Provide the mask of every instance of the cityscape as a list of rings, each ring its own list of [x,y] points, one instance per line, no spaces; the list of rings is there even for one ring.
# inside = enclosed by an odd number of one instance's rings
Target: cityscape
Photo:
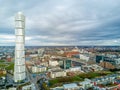
[[[116,1],[112,0],[108,1],[102,0],[101,1],[91,0],[91,2],[87,0],[81,1],[69,0],[54,1],[56,0],[36,1],[29,1],[29,3],[26,1],[17,1],[13,0],[16,4],[16,9],[10,1],[2,1],[1,9],[2,13],[0,17],[1,18],[0,35],[0,90],[120,90],[120,34],[119,36],[120,28],[120,10],[118,10],[120,1],[116,0]],[[4,4],[6,7],[5,9]]]
[[[0,69],[1,67],[0,74],[1,77],[0,82],[0,86],[1,90],[5,88],[9,90],[114,90],[116,87],[119,90],[120,86],[120,76],[119,72],[120,68],[120,57],[119,53],[120,51],[120,47],[114,46],[42,46],[29,46],[25,47],[25,73],[26,73],[25,77],[21,76],[23,78],[17,77],[18,81],[17,82],[15,78],[15,68],[20,66],[15,66],[14,59],[16,58],[14,57],[15,47],[13,46],[1,46],[0,48],[1,52],[0,57]],[[19,70],[16,71],[17,73]]]

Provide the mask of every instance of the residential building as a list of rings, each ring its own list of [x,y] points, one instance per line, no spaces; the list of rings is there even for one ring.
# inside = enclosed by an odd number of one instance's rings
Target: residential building
[[[76,71],[81,71],[81,67],[71,67],[70,66],[69,71],[75,72]]]
[[[23,86],[22,89],[23,90],[36,90],[35,85],[34,84],[30,84],[30,85]]]
[[[63,77],[67,76],[67,75],[66,71],[62,70],[55,70],[50,72],[50,77],[52,78]]]
[[[78,54],[80,55],[80,59],[88,61],[90,58],[89,54]]]
[[[82,68],[83,71],[88,71],[86,72],[95,71],[100,71],[104,69],[100,66],[96,64],[91,64],[93,65],[83,65]]]
[[[6,77],[4,77],[4,76],[0,78],[0,86],[1,86],[5,85]]]
[[[47,69],[47,67],[43,66],[33,66],[31,67],[32,73],[34,73],[45,72]]]
[[[64,90],[80,90],[79,87],[76,83],[72,83],[70,84],[64,84],[63,86]]]
[[[59,64],[57,60],[49,60],[49,66],[58,66]]]
[[[111,69],[111,66],[114,67],[112,69],[117,68],[119,69],[120,67],[120,58],[115,56],[116,55],[105,55],[107,56],[103,55],[105,56],[101,55],[96,55],[96,62],[98,63],[102,63],[103,62],[102,66],[106,68],[107,68]]]
[[[38,56],[41,57],[44,55],[44,49],[38,49]]]
[[[80,53],[77,51],[72,51],[70,52],[66,52],[64,53],[66,57],[70,58],[75,55],[78,55]]]
[[[7,89],[9,90],[17,90],[17,88],[13,87],[11,88]]]
[[[85,90],[93,86],[93,83],[90,82],[93,82],[89,79],[85,79],[84,81],[79,83],[79,86],[83,89]]]

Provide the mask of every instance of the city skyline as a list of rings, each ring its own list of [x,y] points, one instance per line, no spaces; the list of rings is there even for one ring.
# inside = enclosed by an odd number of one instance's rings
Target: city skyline
[[[0,17],[1,19],[0,24],[1,22],[0,29],[0,46],[9,46],[7,45],[13,46],[15,45],[14,26],[14,15],[19,11],[23,11],[21,12],[25,13],[26,19],[26,46],[53,46],[58,45],[56,46],[65,45],[116,45],[120,45],[120,34],[119,36],[120,28],[120,9],[119,11],[120,5],[119,7],[120,2],[119,0],[113,1],[115,0],[108,0],[110,1],[102,0],[100,1],[96,0],[92,0],[90,1],[86,0],[82,1],[74,0],[62,0],[58,1],[52,0],[26,1],[23,0],[19,1],[11,0],[13,1],[5,0],[4,1],[0,1],[1,8],[0,9],[1,13]]]

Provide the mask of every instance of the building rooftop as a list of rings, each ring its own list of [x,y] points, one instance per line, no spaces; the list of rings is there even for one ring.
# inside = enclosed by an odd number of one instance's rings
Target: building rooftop
[[[77,88],[78,87],[76,83],[73,83],[69,84],[65,84],[63,85],[64,89],[73,88]]]
[[[51,69],[52,73],[57,72],[61,72],[65,71],[61,69],[59,70],[52,70]]]

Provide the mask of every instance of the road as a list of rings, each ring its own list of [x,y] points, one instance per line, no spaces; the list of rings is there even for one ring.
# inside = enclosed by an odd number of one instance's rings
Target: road
[[[29,73],[27,66],[26,68],[26,72],[28,79],[31,83],[32,84],[36,85],[35,86],[35,90],[40,90],[40,89],[37,83],[38,78],[33,78],[33,77],[30,72]]]

